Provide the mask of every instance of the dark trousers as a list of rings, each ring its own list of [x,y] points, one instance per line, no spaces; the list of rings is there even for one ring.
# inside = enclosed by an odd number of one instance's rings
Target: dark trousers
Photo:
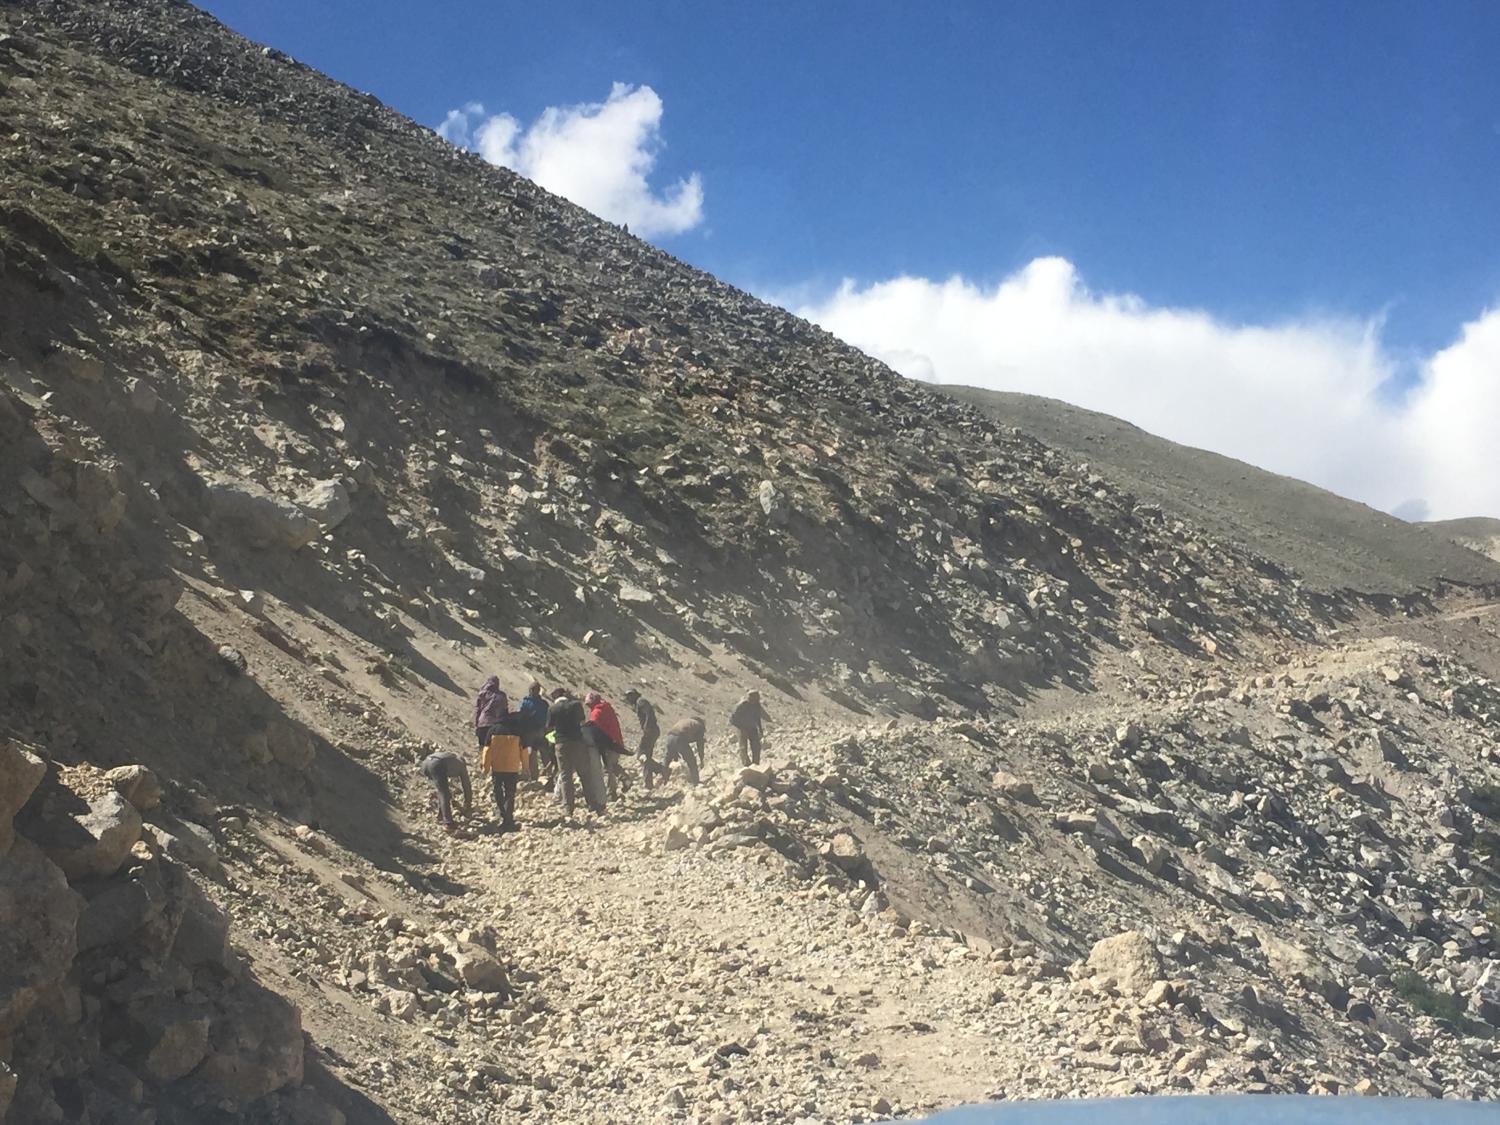
[[[520,775],[516,773],[504,773],[496,772],[491,774],[495,802],[500,815],[502,830],[515,829],[515,805],[517,786]]]
[[[645,789],[649,790],[651,786],[653,773],[662,772],[652,759],[651,755],[659,737],[659,729],[654,726],[642,732],[637,752],[641,756],[643,784]]]
[[[738,747],[742,765],[748,766],[753,764],[757,765],[761,762],[762,744],[762,731],[758,728],[747,729],[738,729]]]
[[[688,739],[674,737],[669,735],[665,745],[663,761],[659,771],[664,779],[668,776],[670,768],[674,761],[682,761],[689,783],[698,784],[700,764],[695,754],[693,744]]]

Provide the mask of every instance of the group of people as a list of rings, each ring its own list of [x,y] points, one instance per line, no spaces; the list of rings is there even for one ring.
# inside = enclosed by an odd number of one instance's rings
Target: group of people
[[[552,790],[567,816],[571,817],[580,793],[586,807],[598,815],[631,784],[622,759],[633,754],[640,759],[642,788],[648,792],[656,781],[667,781],[673,765],[680,762],[690,784],[699,782],[706,757],[706,724],[700,716],[683,719],[662,733],[655,706],[635,688],[624,693],[640,731],[636,749],[628,750],[617,711],[598,691],[590,690],[579,699],[562,687],[545,696],[541,683],[533,682],[514,710],[495,676],[488,677],[474,702],[473,723],[481,770],[490,776],[502,833],[519,830],[515,818],[516,791],[523,776]],[[457,829],[453,806],[454,784],[462,788],[464,817],[471,815],[472,793],[468,763],[458,754],[441,750],[422,759],[418,767],[433,788],[439,822],[451,832]],[[740,760],[745,765],[760,763],[767,716],[758,691],[748,691],[728,717],[737,734]],[[652,756],[658,741],[664,742],[660,763]]]

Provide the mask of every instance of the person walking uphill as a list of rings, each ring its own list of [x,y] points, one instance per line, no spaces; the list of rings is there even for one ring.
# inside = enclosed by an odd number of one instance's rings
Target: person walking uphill
[[[586,742],[583,729],[585,718],[583,706],[564,689],[555,690],[549,712],[548,731],[554,739],[557,764],[556,793],[563,803],[566,814],[572,816],[575,802],[575,779],[582,792],[587,807],[598,815],[605,808],[605,787],[600,757]]]
[[[509,711],[508,700],[505,694],[500,688],[498,677],[490,676],[485,682],[479,693],[475,703],[473,722],[478,746],[482,748],[488,740],[488,728],[496,723],[500,722]]]
[[[663,772],[652,760],[652,751],[660,736],[660,730],[654,705],[635,689],[630,689],[624,697],[634,708],[641,733],[637,751],[642,760],[643,789],[649,791],[652,784],[652,776],[654,772]]]
[[[546,771],[546,780],[549,785],[555,779],[556,763],[545,737],[550,709],[539,682],[533,682],[518,706],[517,711],[522,741],[529,753],[528,775],[535,782],[538,778],[539,758]]]
[[[592,739],[600,755],[608,781],[608,795],[611,800],[618,799],[620,792],[629,785],[621,763],[621,758],[625,751],[621,727],[618,717],[611,704],[598,691],[590,691],[585,696],[584,705],[588,712],[586,735]]]
[[[449,752],[435,752],[418,762],[418,769],[426,778],[435,791],[438,809],[438,820],[448,831],[453,832],[457,827],[452,814],[452,802],[450,783],[455,777],[461,782],[463,797],[463,814],[466,819],[470,815],[472,798],[470,777],[467,766],[459,755]]]
[[[763,724],[769,720],[757,690],[751,690],[741,699],[732,712],[729,721],[738,734],[738,747],[742,765],[759,764],[761,760],[763,737]]]
[[[515,818],[516,789],[522,771],[525,767],[527,754],[518,731],[520,724],[519,715],[509,712],[498,722],[490,726],[488,740],[482,752],[481,764],[490,773],[495,802],[501,821],[499,830],[502,834],[519,830]]]

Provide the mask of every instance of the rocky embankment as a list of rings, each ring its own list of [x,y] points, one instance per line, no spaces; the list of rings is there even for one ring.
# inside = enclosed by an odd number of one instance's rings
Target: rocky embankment
[[[297,1089],[303,1076],[304,1048],[299,1012],[290,1002],[263,987],[227,940],[228,919],[198,885],[218,872],[208,828],[175,818],[161,807],[161,783],[144,767],[58,769],[30,746],[0,740],[0,1004],[0,1037],[8,1060],[0,1066],[0,1115],[17,1122],[106,1121],[146,1125],[174,1112],[205,1121],[239,1116],[253,1105],[272,1105],[312,1122],[322,1107],[312,1090]],[[289,1088],[279,1103],[265,1099]]]

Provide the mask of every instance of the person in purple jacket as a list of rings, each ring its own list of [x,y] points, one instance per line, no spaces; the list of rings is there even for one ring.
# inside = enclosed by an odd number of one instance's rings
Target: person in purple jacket
[[[475,703],[473,722],[478,746],[482,748],[488,740],[489,728],[504,721],[509,711],[507,695],[500,689],[498,677],[492,675],[485,682],[479,693]]]

